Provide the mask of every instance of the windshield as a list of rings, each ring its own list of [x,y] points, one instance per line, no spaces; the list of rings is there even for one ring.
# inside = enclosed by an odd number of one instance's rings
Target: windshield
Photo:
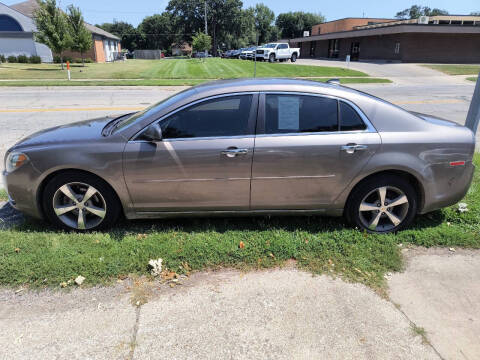
[[[115,132],[121,129],[125,128],[140,119],[148,117],[158,111],[161,106],[164,107],[169,106],[173,104],[179,100],[185,93],[193,91],[191,89],[187,89],[183,91],[170,96],[161,101],[150,106],[143,110],[133,114],[133,115],[128,117],[117,123],[113,132]]]
[[[278,45],[275,43],[269,43],[271,44],[267,44],[262,47],[266,48],[274,48]]]

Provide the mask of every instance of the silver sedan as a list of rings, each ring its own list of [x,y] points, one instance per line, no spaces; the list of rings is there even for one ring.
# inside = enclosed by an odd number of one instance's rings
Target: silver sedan
[[[116,118],[102,118],[50,129],[34,134],[15,145],[6,153],[4,179],[12,205],[26,214],[47,220],[60,227],[82,231],[111,227],[121,215],[128,219],[226,215],[319,214],[345,216],[355,226],[370,232],[385,233],[405,229],[415,216],[454,204],[465,195],[472,181],[475,138],[469,129],[439,118],[409,112],[372,96],[337,85],[328,85],[299,80],[275,79],[242,79],[204,84],[177,94],[143,111]]]

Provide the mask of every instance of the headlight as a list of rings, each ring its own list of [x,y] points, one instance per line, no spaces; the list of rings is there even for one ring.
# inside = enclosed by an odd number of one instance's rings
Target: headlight
[[[5,165],[6,171],[10,173],[17,169],[26,163],[29,159],[27,155],[23,153],[15,152],[11,152],[8,156],[6,160],[6,164]]]

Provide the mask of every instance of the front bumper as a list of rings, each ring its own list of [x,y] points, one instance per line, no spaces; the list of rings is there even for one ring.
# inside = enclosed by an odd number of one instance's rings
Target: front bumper
[[[37,193],[37,183],[39,174],[32,165],[31,163],[28,163],[11,173],[3,172],[2,177],[3,183],[7,192],[10,204],[16,209],[27,215],[37,218],[42,218],[42,214],[38,206],[36,197]]]

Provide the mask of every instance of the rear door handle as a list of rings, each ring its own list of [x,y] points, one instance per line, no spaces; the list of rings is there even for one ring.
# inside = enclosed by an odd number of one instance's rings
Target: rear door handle
[[[236,157],[237,156],[242,156],[248,154],[248,149],[229,148],[227,149],[222,151],[221,154],[227,157],[232,158]]]
[[[350,144],[348,144],[341,147],[341,150],[347,152],[345,153],[351,154],[355,153],[357,151],[363,151],[368,149],[368,146],[364,145]]]

